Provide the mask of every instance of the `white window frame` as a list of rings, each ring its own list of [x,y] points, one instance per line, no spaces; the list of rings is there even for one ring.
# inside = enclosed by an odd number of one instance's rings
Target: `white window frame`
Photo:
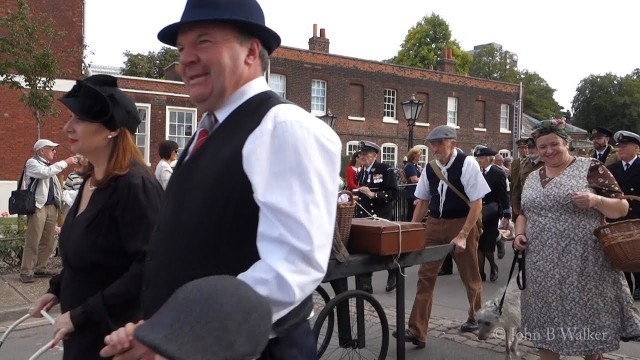
[[[286,99],[286,76],[281,74],[279,74],[271,73],[269,77],[269,84],[270,88],[284,99]]]
[[[323,80],[316,79],[312,79],[311,84],[311,114],[318,116],[322,116],[326,114],[326,104],[327,86],[327,82]]]
[[[417,145],[413,147],[420,148],[421,152],[421,156],[418,165],[424,170],[429,160],[428,157],[428,147],[424,145]],[[419,178],[420,174],[418,174]]]
[[[383,143],[381,146],[381,153],[378,160],[382,163],[386,164],[393,168],[397,168],[398,150],[398,145],[391,143]],[[388,159],[385,157],[392,157],[392,159]],[[387,151],[391,148],[391,152]]]
[[[151,104],[145,103],[136,103],[139,115],[141,110],[143,110],[146,112],[146,116],[138,127],[136,131],[135,136],[136,145],[140,148],[139,140],[142,136],[143,148],[141,151],[145,162],[148,165],[150,165],[150,128],[150,124]],[[139,132],[141,124],[144,126],[144,133]]]
[[[184,148],[187,144],[192,135],[196,133],[198,121],[198,114],[196,108],[181,107],[171,106],[166,106],[166,139],[176,141],[179,145],[179,152],[184,151]],[[181,134],[171,134],[171,127],[172,123],[170,121],[172,112],[192,113],[192,122],[191,126],[192,131],[190,135]],[[180,124],[176,123],[176,127]]]
[[[396,117],[397,109],[397,91],[394,89],[384,89],[383,98],[383,122],[388,123],[392,123],[397,124],[398,122]]]
[[[458,98],[454,97],[448,97],[447,106],[447,125],[455,127],[458,127]]]
[[[360,141],[350,141],[348,142],[347,142],[345,147],[346,155],[349,156],[350,156],[354,153],[359,150]]]
[[[510,125],[509,122],[510,106],[507,104],[501,104],[500,117],[500,132],[503,133],[511,133]]]

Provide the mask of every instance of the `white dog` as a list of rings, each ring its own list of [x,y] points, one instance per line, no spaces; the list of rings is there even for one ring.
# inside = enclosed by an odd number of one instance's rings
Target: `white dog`
[[[508,290],[505,297],[502,309],[502,316],[499,312],[499,307],[504,288],[501,289],[497,298],[487,301],[483,306],[476,314],[476,318],[479,328],[478,338],[485,341],[492,333],[497,337],[504,337],[505,341],[506,360],[517,359],[521,358],[518,352],[518,344],[520,333],[521,320],[520,305],[520,293],[515,280],[509,283]]]

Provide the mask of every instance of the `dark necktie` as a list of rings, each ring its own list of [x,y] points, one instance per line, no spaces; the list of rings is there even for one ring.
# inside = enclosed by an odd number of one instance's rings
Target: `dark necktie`
[[[629,169],[630,165],[631,164],[627,163],[624,165],[624,170],[627,171]]]
[[[483,176],[486,175],[486,171],[485,168],[482,168],[482,172]]]

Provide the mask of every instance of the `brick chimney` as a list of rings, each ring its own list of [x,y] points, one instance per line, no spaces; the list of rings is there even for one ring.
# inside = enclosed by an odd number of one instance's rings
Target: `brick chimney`
[[[456,67],[456,61],[452,59],[452,49],[448,48],[449,49],[443,49],[442,52],[442,57],[437,61],[438,71],[449,73],[455,73]]]
[[[309,40],[309,50],[321,52],[325,53],[329,53],[329,47],[330,41],[326,38],[325,33],[325,29],[323,28],[320,29],[320,37],[317,36],[317,31],[318,29],[317,24],[313,24],[313,36]]]
[[[166,67],[163,71],[163,79],[166,80],[179,81],[183,81],[180,72],[181,72],[181,68],[178,62],[174,62]]]

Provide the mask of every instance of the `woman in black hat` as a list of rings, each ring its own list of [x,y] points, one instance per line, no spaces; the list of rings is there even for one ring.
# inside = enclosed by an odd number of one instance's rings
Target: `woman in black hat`
[[[71,152],[83,154],[89,162],[79,171],[84,180],[77,197],[67,216],[60,235],[63,268],[60,274],[52,278],[47,293],[38,299],[32,308],[31,315],[38,316],[41,309],[47,310],[60,302],[61,315],[56,319],[54,341],[64,340],[64,359],[100,359],[99,352],[103,345],[104,337],[117,327],[140,318],[139,297],[142,277],[140,263],[145,257],[145,249],[158,212],[162,189],[146,165],[136,144],[134,134],[140,121],[135,103],[117,87],[116,78],[106,75],[95,75],[78,82],[60,101],[71,111],[71,117],[64,127]]]

